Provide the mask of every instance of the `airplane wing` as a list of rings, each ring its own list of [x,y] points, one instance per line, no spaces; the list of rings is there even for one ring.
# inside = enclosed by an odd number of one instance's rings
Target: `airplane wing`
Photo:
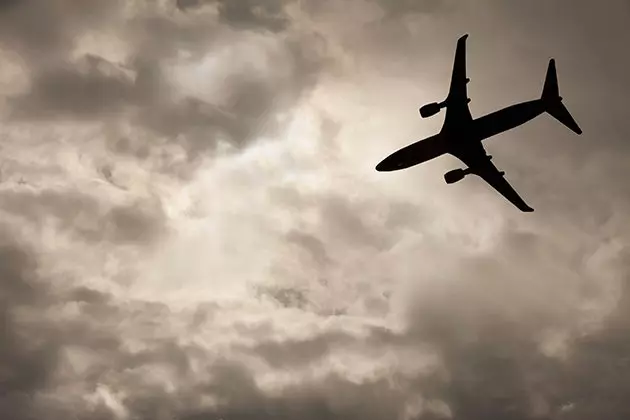
[[[528,205],[524,201],[504,177],[504,172],[498,170],[495,165],[491,162],[490,157],[486,155],[484,150],[481,147],[479,156],[476,152],[468,153],[464,156],[458,156],[469,168],[472,173],[480,177],[519,209],[524,212],[532,212],[535,210]]]
[[[471,120],[472,118],[468,106],[467,84],[469,81],[466,74],[466,41],[468,34],[458,38],[456,49],[449,91],[446,102],[446,111],[445,124],[453,120],[460,122],[463,120]]]

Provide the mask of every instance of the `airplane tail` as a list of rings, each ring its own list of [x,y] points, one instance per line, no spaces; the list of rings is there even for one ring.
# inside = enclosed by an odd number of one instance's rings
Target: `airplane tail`
[[[577,134],[582,134],[582,130],[578,125],[567,109],[562,103],[562,98],[559,93],[556,68],[554,59],[550,59],[547,71],[541,98],[545,106],[546,112]]]

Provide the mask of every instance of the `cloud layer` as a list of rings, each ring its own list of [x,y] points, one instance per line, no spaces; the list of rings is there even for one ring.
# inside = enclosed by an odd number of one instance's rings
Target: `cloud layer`
[[[561,6],[544,6],[544,16],[511,3],[436,1],[110,1],[33,0],[0,3],[0,86],[4,97],[0,173],[0,412],[12,419],[388,419],[624,419],[628,390],[628,245],[627,210],[625,120],[593,103],[621,104],[628,82],[611,67],[627,67],[615,53],[599,49],[607,36],[626,37],[621,1],[601,10],[587,2],[572,3],[570,17]],[[458,163],[445,157],[412,170],[384,175],[373,170],[376,163],[393,150],[439,130],[441,119],[419,120],[416,108],[445,94],[455,39],[470,32],[468,67],[474,116],[539,94],[547,57],[556,56],[564,100],[586,133],[578,139],[546,116],[486,144],[513,184],[537,210],[530,218],[516,212],[484,184],[471,179],[447,188],[441,175]],[[575,41],[585,23],[596,29],[588,40]]]

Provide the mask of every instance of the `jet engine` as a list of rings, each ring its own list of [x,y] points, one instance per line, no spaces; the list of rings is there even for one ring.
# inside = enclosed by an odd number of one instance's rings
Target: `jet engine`
[[[452,184],[457,182],[461,180],[467,175],[469,174],[469,172],[463,169],[456,169],[448,172],[444,175],[445,182],[448,184]]]
[[[427,118],[432,116],[436,114],[445,106],[444,102],[440,103],[434,102],[435,103],[430,103],[423,106],[419,109],[420,114],[423,118]]]

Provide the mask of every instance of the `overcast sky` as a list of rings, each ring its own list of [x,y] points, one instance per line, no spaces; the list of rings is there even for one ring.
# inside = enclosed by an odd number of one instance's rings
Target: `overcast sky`
[[[624,0],[591,1],[387,0],[17,0],[0,2],[0,322],[0,411],[6,419],[211,420],[623,419],[630,415],[629,187],[630,126],[628,121],[630,5]],[[540,97],[548,59],[556,58],[561,96],[585,134],[579,137],[547,115],[485,142],[486,149],[535,213],[523,214],[481,181],[471,177],[448,187],[442,175],[461,164],[447,156],[405,171],[381,174],[373,169],[388,153],[440,130],[444,113],[422,121],[417,108],[446,96],[457,38],[467,32],[470,112],[476,117],[510,104]]]

